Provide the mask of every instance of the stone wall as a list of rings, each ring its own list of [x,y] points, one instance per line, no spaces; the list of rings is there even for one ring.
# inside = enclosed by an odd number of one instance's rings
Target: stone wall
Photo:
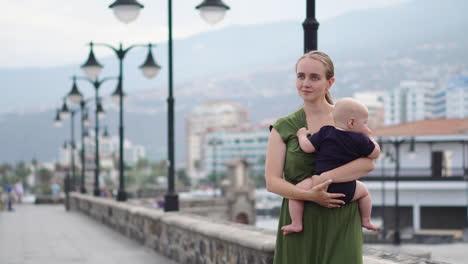
[[[216,220],[197,215],[181,212],[172,212],[166,213],[161,210],[136,206],[128,203],[117,202],[113,200],[75,193],[71,193],[71,210],[77,210],[113,228],[126,236],[136,240],[160,254],[174,260],[179,263],[213,264],[218,263],[230,263],[269,264],[273,262],[273,258],[275,242],[275,232],[262,229],[251,226]],[[425,259],[385,253],[371,249],[364,249],[364,263],[368,264],[381,263],[406,263],[410,264],[429,263],[442,263]]]
[[[177,212],[166,213],[159,209],[154,209],[139,207],[125,203],[120,203],[112,200],[74,193],[71,196],[71,209],[80,211],[101,222],[153,249],[160,254],[181,263],[198,263],[202,264],[221,263],[242,263],[263,264],[272,263],[275,240],[275,236],[273,232],[260,229],[250,226],[222,221],[218,221],[192,214]]]

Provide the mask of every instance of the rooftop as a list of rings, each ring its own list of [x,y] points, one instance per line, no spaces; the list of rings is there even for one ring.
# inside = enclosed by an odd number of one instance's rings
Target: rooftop
[[[395,125],[382,127],[379,127],[373,130],[373,136],[406,136],[429,135],[453,135],[468,134],[468,118],[463,119],[445,119],[423,120]]]

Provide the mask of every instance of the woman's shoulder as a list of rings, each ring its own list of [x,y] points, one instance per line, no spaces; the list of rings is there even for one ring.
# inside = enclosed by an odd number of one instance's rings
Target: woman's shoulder
[[[305,118],[304,113],[302,108],[286,116],[281,117],[276,120],[276,122],[269,128],[275,128],[279,134],[280,134],[284,141],[286,141],[291,135],[295,135],[298,129],[305,126]]]
[[[303,108],[301,108],[296,111],[288,115],[278,118],[274,124],[273,127],[275,127],[275,125],[284,126],[284,125],[291,126],[291,125],[295,127],[298,126],[302,127],[303,126],[305,121],[305,117],[304,113]]]

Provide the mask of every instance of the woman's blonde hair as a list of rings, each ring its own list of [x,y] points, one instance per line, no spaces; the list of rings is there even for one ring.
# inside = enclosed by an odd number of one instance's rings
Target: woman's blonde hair
[[[320,51],[315,50],[309,52],[305,54],[299,58],[296,64],[296,73],[298,64],[301,60],[305,58],[309,58],[317,60],[323,63],[325,67],[325,71],[326,79],[329,80],[333,77],[334,77],[334,66],[333,62],[330,57],[326,54]],[[328,103],[333,104],[333,100],[331,95],[328,89],[325,95],[325,98]]]

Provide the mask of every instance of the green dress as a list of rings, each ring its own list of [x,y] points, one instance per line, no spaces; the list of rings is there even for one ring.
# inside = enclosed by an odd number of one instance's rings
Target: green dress
[[[279,222],[274,259],[274,264],[362,264],[362,233],[360,215],[357,202],[353,202],[339,208],[330,209],[311,202],[304,202],[303,225],[303,231],[299,233],[292,233],[284,236],[279,228],[291,223],[288,208],[288,199],[283,199]],[[278,132],[287,146],[284,169],[284,178],[289,182],[295,184],[314,174],[315,166],[315,153],[304,153],[300,148],[296,134],[297,130],[302,127],[306,127],[306,118],[303,108],[285,117],[279,119],[273,126]]]

